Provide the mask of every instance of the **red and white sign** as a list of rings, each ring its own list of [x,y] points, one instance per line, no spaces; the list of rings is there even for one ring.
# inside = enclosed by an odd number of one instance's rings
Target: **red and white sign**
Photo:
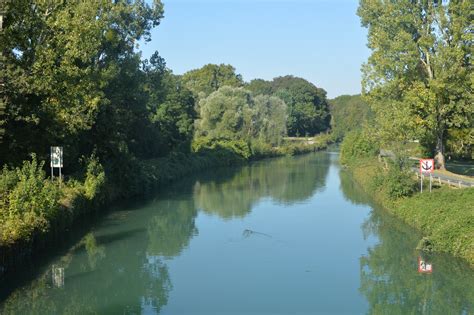
[[[428,263],[419,257],[418,258],[418,272],[421,273],[432,273],[433,269],[433,268],[431,263]]]
[[[430,173],[434,172],[434,159],[420,159],[420,173]]]

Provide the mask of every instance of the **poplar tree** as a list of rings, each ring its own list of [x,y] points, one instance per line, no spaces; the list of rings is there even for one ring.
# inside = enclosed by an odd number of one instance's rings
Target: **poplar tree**
[[[387,142],[401,142],[416,139],[434,151],[437,167],[441,169],[445,169],[445,145],[447,130],[459,128],[468,125],[474,110],[472,90],[474,82],[471,59],[472,55],[473,27],[472,1],[416,0],[391,1],[379,0],[360,0],[358,11],[363,26],[368,29],[368,47],[373,51],[363,69],[363,91],[367,100],[376,113],[381,132],[380,137]]]

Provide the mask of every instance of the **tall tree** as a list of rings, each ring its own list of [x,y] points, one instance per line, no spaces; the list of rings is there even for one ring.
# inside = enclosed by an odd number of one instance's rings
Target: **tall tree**
[[[200,101],[199,105],[200,109],[200,118],[197,123],[197,136],[204,136],[213,139],[222,139],[233,140],[240,139],[249,140],[253,134],[252,113],[253,101],[250,92],[241,88],[236,88],[225,86]]]
[[[472,20],[472,1],[467,0],[453,1],[426,0],[406,1],[361,0],[358,11],[363,26],[368,27],[368,45],[372,53],[363,69],[364,74],[363,85],[367,99],[375,111],[382,130],[381,136],[389,141],[405,141],[415,138],[420,139],[426,146],[434,148],[437,167],[445,169],[445,140],[448,128],[459,128],[468,124],[474,111],[473,94],[474,79],[471,62],[473,37]]]
[[[240,74],[236,74],[234,66],[222,64],[219,65],[213,64],[208,64],[199,69],[192,70],[184,74],[182,78],[184,85],[189,89],[197,96],[201,93],[203,93],[205,97],[216,91],[223,86],[241,87],[243,84],[242,76]]]
[[[1,72],[5,81],[6,109],[6,131],[4,141],[0,146],[2,162],[20,160],[30,152],[46,153],[50,145],[60,143],[69,147],[66,153],[85,151],[78,148],[78,144],[91,137],[100,138],[98,134],[90,134],[101,118],[111,113],[128,112],[139,113],[132,107],[137,103],[133,97],[122,99],[116,93],[124,90],[113,90],[118,86],[130,86],[122,81],[118,84],[121,78],[133,83],[138,76],[136,71],[140,64],[138,54],[134,51],[136,42],[142,39],[149,40],[151,28],[158,25],[162,17],[163,9],[161,2],[154,0],[150,5],[140,0],[111,2],[103,0],[67,2],[61,1],[39,1],[19,0],[10,2],[4,21],[4,29],[0,43],[0,50],[4,52],[2,62],[6,70]],[[113,136],[122,131],[113,116],[101,119],[104,123],[115,124],[117,128],[103,128],[108,136]],[[125,115],[118,114],[122,118],[126,121]]]

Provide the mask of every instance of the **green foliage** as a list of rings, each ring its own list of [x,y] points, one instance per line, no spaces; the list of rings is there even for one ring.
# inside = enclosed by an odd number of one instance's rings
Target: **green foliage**
[[[253,101],[250,92],[240,88],[234,88],[226,86],[208,96],[200,101],[199,105],[200,111],[200,118],[197,123],[197,128],[196,132],[197,136],[201,136],[208,137],[212,139],[242,139],[249,140],[252,136],[252,111]]]
[[[413,193],[408,197],[394,198],[384,189],[374,189],[374,187],[384,184],[391,178],[399,179],[398,171],[393,171],[395,175],[386,174],[380,183],[381,168],[375,158],[351,165],[350,168],[355,178],[365,190],[371,191],[374,199],[386,209],[423,233],[425,241],[420,241],[421,245],[427,246],[434,252],[447,252],[466,259],[474,267],[474,231],[472,222],[474,222],[474,189],[454,189],[447,187],[435,188],[433,192]],[[394,197],[407,190],[403,187],[402,191],[394,189]],[[395,188],[400,187],[398,183],[390,185]],[[374,179],[378,179],[379,183],[374,183]]]
[[[234,88],[225,86],[203,99],[199,102],[200,114],[200,118],[197,122],[196,137],[203,137],[218,140],[222,139],[233,140],[242,140],[249,142],[256,138],[267,142],[273,145],[279,144],[286,131],[285,125],[286,121],[286,106],[284,102],[275,97],[261,95],[253,98],[250,92],[242,88]]]
[[[194,93],[195,96],[199,96],[200,92],[205,97],[216,91],[220,88],[224,86],[239,87],[243,86],[242,76],[235,73],[235,69],[232,65],[219,64],[221,65],[208,64],[199,69],[189,71],[183,75],[182,80],[185,86]]]
[[[471,128],[455,129],[448,129],[447,146],[447,150],[448,154],[455,158],[461,159],[474,160],[474,123],[471,121]]]
[[[260,79],[251,81],[246,87],[256,95],[262,94],[276,96],[281,99],[286,103],[288,112],[287,126],[288,136],[304,136],[313,135],[328,130],[330,121],[329,106],[326,97],[326,92],[322,89],[315,86],[311,83],[304,79],[292,76],[285,76],[276,78],[269,82]]]
[[[223,152],[227,152],[244,159],[248,159],[252,156],[251,150],[247,142],[243,140],[214,139],[209,137],[199,137],[194,140],[192,145],[193,151],[197,153],[204,152],[207,150],[215,151],[219,155],[226,154]]]
[[[354,162],[361,158],[374,157],[379,151],[379,147],[377,142],[373,135],[372,136],[368,130],[360,131],[362,130],[354,130],[356,131],[349,132],[344,139],[341,145],[341,149],[340,158],[342,164],[349,164]]]
[[[154,1],[150,4],[140,1],[114,2],[95,1],[91,2],[64,2],[38,1],[33,6],[29,0],[9,1],[5,17],[0,50],[2,54],[2,78],[5,83],[5,97],[6,103],[4,140],[0,145],[0,163],[12,162],[17,164],[26,158],[29,152],[38,152],[44,159],[51,144],[60,143],[66,147],[69,160],[75,160],[84,153],[92,152],[91,142],[106,138],[108,146],[101,146],[100,156],[106,155],[108,147],[122,140],[133,142],[128,136],[133,137],[136,125],[143,127],[143,105],[140,86],[143,81],[139,68],[140,64],[139,54],[135,52],[135,42],[149,39],[151,28],[158,25],[162,17],[163,7],[160,1]]]
[[[49,227],[49,222],[56,214],[59,209],[60,190],[56,184],[47,179],[43,170],[44,162],[38,163],[35,155],[32,155],[32,161],[25,161],[22,167],[10,170],[5,167],[0,176],[0,226],[1,230],[0,237],[0,243],[10,243],[19,238],[29,239],[34,231],[46,232]]]
[[[390,163],[387,170],[380,169],[380,170],[376,175],[373,180],[373,186],[374,190],[378,190],[383,192],[390,199],[394,200],[403,197],[408,197],[412,195],[417,189],[417,181],[413,177],[413,173],[406,167],[401,168],[394,163]]]
[[[85,195],[87,199],[92,200],[95,198],[99,199],[103,191],[105,185],[106,179],[105,172],[103,167],[100,163],[97,157],[94,154],[88,161],[87,166],[85,182],[84,183]]]
[[[329,101],[331,112],[331,131],[335,140],[337,141],[342,140],[347,133],[353,130],[360,129],[372,119],[373,114],[368,104],[364,101],[360,95],[343,95]]]
[[[380,136],[387,143],[417,139],[430,148],[434,148],[436,152],[435,158],[439,167],[444,167],[444,156],[446,136],[449,128],[456,129],[468,126],[474,113],[472,88],[473,74],[471,65],[473,36],[472,29],[472,3],[468,1],[427,1],[423,2],[383,1],[361,0],[357,14],[361,17],[362,25],[368,28],[368,44],[373,53],[363,68],[363,85],[367,100],[376,113],[376,119],[381,129]]]

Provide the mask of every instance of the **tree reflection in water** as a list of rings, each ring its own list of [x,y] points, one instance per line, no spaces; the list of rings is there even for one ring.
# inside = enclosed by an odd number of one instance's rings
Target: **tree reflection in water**
[[[226,219],[245,216],[250,213],[254,204],[263,198],[271,198],[277,202],[288,204],[304,201],[324,187],[330,164],[328,155],[323,153],[292,158],[284,158],[256,163],[240,168],[225,168],[197,176],[198,180],[192,177],[174,185],[171,189],[160,193],[159,198],[143,207],[113,212],[100,223],[96,230],[86,235],[65,254],[43,269],[33,280],[28,280],[28,284],[13,291],[0,307],[0,314],[122,314],[159,313],[167,303],[172,285],[166,260],[179,255],[188,246],[192,237],[198,234],[195,222],[198,208]],[[64,286],[53,286],[52,265],[64,271]]]
[[[374,236],[380,240],[377,244],[368,249],[367,254],[360,258],[360,291],[367,299],[369,303],[369,314],[469,314],[474,312],[474,272],[465,262],[447,255],[438,254],[429,256],[419,252],[415,249],[421,235],[393,216],[376,206],[362,190],[352,179],[350,175],[342,170],[340,174],[342,190],[346,198],[355,204],[363,204],[370,205],[373,209],[369,217],[362,226],[364,237]],[[420,255],[432,263],[434,267],[432,274],[422,274],[418,272],[418,259]]]
[[[214,174],[213,179],[208,181],[204,180],[196,183],[194,191],[194,197],[197,207],[208,213],[217,215],[225,219],[240,218],[244,217],[250,213],[254,204],[263,198],[269,197],[280,203],[289,204],[297,202],[302,202],[309,198],[319,189],[324,188],[330,164],[328,153],[317,153],[316,154],[276,159],[250,165],[237,170],[222,169],[220,174]]]

